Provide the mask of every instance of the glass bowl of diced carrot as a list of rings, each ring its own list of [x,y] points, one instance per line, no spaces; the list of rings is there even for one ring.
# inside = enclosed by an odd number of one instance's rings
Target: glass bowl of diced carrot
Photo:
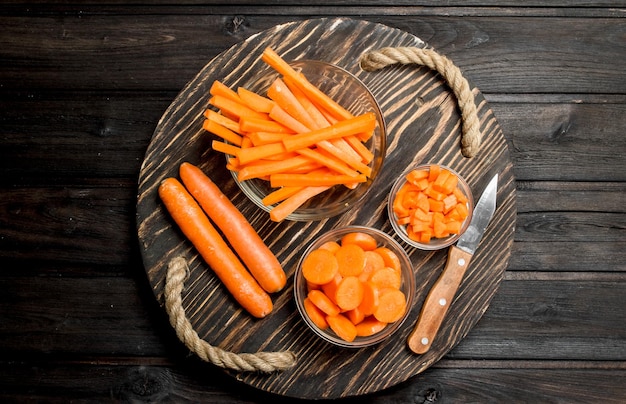
[[[411,167],[400,176],[392,187],[388,201],[388,212],[390,221],[395,231],[405,242],[414,247],[425,250],[435,250],[445,248],[455,243],[467,228],[471,220],[474,204],[471,190],[465,179],[453,169],[444,165],[432,164],[424,164]]]
[[[352,348],[366,347],[383,342],[401,327],[411,309],[415,292],[415,281],[411,261],[402,247],[390,235],[374,228],[362,226],[349,226],[328,231],[310,244],[300,259],[294,278],[294,296],[298,310],[307,326],[322,339],[337,346]]]
[[[286,219],[303,221],[320,220],[343,213],[364,201],[365,195],[381,168],[386,149],[386,127],[382,112],[374,96],[358,78],[343,68],[323,61],[303,60],[288,62],[270,50],[265,51],[262,57],[268,66],[251,81],[233,89],[219,83],[214,84],[210,104],[218,110],[206,113],[205,129],[218,135],[225,133],[232,140],[214,141],[213,148],[227,155],[227,166],[239,187],[252,202],[269,213],[272,220],[278,222]],[[229,95],[245,104],[247,109],[234,105],[226,99]],[[237,136],[233,136],[219,127],[229,125]]]

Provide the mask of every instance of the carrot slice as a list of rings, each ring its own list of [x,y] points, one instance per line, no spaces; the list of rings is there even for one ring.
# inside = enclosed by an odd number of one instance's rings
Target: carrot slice
[[[373,317],[366,317],[365,319],[355,326],[357,332],[357,336],[363,337],[367,337],[375,334],[383,330],[388,324],[380,321]]]
[[[384,260],[382,256],[375,251],[367,250],[365,253],[365,262],[363,270],[359,276],[359,279],[364,282],[370,279],[371,274],[378,270],[383,269],[386,265]]]
[[[327,296],[323,292],[319,290],[315,289],[310,291],[307,295],[311,302],[316,306],[322,311],[329,316],[334,316],[340,314],[340,308]]]
[[[391,290],[382,294],[379,298],[379,303],[373,314],[374,317],[381,322],[390,323],[397,321],[403,316],[406,310],[406,299],[404,293],[399,290]]]
[[[372,315],[379,304],[379,288],[371,282],[363,282],[362,286],[363,288],[363,294],[361,303],[359,306],[360,310],[367,316]]]
[[[352,232],[345,235],[341,238],[341,245],[350,244],[356,244],[360,246],[364,251],[368,251],[375,250],[378,244],[377,240],[369,234],[362,232]]]
[[[322,249],[315,249],[309,253],[302,263],[302,274],[306,280],[316,284],[323,285],[333,280],[339,270],[338,260],[332,252]]]
[[[386,267],[390,267],[394,269],[399,272],[401,271],[401,262],[398,256],[394,251],[387,247],[381,246],[374,250],[377,254],[381,256],[383,260]]]
[[[348,342],[353,342],[357,335],[356,327],[347,317],[341,314],[338,314],[333,316],[327,316],[326,319],[330,327],[335,333],[339,337],[344,340]]]
[[[363,286],[360,280],[355,276],[346,276],[338,284],[335,294],[336,302],[342,311],[347,311],[355,309],[361,304],[363,297]]]
[[[319,328],[323,330],[327,329],[329,326],[326,320],[326,314],[322,311],[307,297],[303,301],[304,308],[308,316],[315,325]]]
[[[334,254],[340,247],[339,243],[338,243],[335,241],[327,241],[317,248],[321,249],[325,249],[330,251]]]
[[[341,275],[345,277],[348,276],[357,276],[362,272],[365,265],[365,252],[361,247],[355,244],[342,244],[339,250],[335,253],[335,257],[338,263],[338,270]]]
[[[356,308],[345,312],[345,314],[351,322],[355,325],[359,324],[361,322],[365,319],[365,314],[361,311],[359,307]]]
[[[385,267],[374,272],[370,277],[369,281],[378,287],[382,289],[388,288],[399,289],[402,281],[400,273],[394,269],[389,267]]]

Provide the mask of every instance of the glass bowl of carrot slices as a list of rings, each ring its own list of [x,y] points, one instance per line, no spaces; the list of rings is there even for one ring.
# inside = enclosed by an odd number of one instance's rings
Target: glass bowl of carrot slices
[[[469,225],[474,207],[474,203],[471,190],[465,179],[455,171],[447,166],[435,164],[424,164],[408,168],[396,181],[391,190],[388,201],[388,213],[392,226],[398,235],[411,246],[425,250],[435,250],[448,247],[457,241]]]
[[[360,204],[381,168],[386,149],[386,128],[382,112],[374,96],[358,78],[343,68],[322,61],[302,60],[289,62],[267,49],[262,58],[269,66],[253,80],[233,89],[216,83],[210,104],[218,110],[206,119],[219,122],[205,125],[211,133],[223,133],[219,125],[231,124],[236,136],[229,134],[232,140],[213,142],[213,149],[224,152],[227,157],[227,166],[239,187],[252,202],[269,213],[272,221],[292,220],[303,221],[320,220],[340,214]],[[228,110],[232,103],[225,99],[229,94],[244,103],[247,108]]]
[[[405,251],[391,236],[377,229],[363,226],[350,226],[331,230],[324,234],[309,245],[300,260],[294,276],[294,296],[298,310],[308,327],[323,340],[341,347],[358,348],[381,343],[399,329],[411,310],[415,293],[415,280],[411,262]]]

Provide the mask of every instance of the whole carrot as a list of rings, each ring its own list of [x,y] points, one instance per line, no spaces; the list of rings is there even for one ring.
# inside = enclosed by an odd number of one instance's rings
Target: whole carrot
[[[263,289],[270,293],[276,292],[282,289],[286,283],[286,276],[281,264],[248,221],[219,188],[200,168],[189,163],[183,163],[180,167],[180,176],[184,185],[206,213],[222,232],[246,266]]]
[[[246,269],[239,259],[225,242],[197,203],[180,182],[174,178],[168,178],[161,183],[158,190],[161,199],[172,217],[183,233],[190,241],[232,295],[245,310],[255,317],[260,318],[264,317],[272,311],[273,305],[270,297],[259,285]]]

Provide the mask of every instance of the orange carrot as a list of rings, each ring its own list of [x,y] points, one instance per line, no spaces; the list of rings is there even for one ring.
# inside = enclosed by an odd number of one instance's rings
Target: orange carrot
[[[270,211],[270,218],[272,221],[279,222],[283,220],[310,199],[315,196],[329,189],[329,186],[320,186],[318,187],[304,187],[293,195],[284,200]]]
[[[399,290],[391,290],[382,294],[379,298],[379,303],[373,314],[376,319],[382,322],[391,323],[399,320],[403,316],[406,311],[406,298],[403,292]]]
[[[332,156],[321,153],[316,149],[303,148],[296,151],[298,153],[309,158],[309,159],[327,167],[332,170],[338,173],[353,176],[355,177],[358,176],[358,172],[350,167],[342,161],[338,160]]]
[[[197,201],[210,218],[218,227],[226,237],[233,248],[245,264],[262,288],[271,293],[280,291],[286,285],[286,275],[280,263],[256,231],[238,209],[210,178],[199,168],[189,163],[183,163],[180,167],[180,176],[185,186]]]
[[[358,244],[341,244],[340,249],[334,254],[338,263],[338,267],[339,273],[343,276],[357,276],[362,272],[365,265],[365,252]]]
[[[180,182],[173,178],[168,178],[161,183],[158,190],[159,195],[169,213],[183,233],[189,240],[232,295],[242,307],[255,317],[260,318],[264,317],[272,311],[272,302],[269,296],[246,269],[239,259],[226,243],[204,213],[201,208]]]
[[[268,47],[263,51],[262,60],[281,74],[288,78],[308,96],[312,101],[321,106],[334,116],[340,119],[345,119],[350,118],[352,114],[307,80],[304,76],[295,70],[279,55],[272,49]]]
[[[375,115],[369,112],[344,120],[330,126],[305,133],[298,134],[282,139],[287,151],[291,151],[311,146],[325,140],[330,140],[352,135],[360,132],[374,129],[376,124]]]
[[[355,309],[361,304],[363,297],[363,286],[360,280],[355,276],[346,276],[338,283],[335,295],[336,302],[342,311],[347,311]]]
[[[238,87],[237,92],[241,100],[241,102],[248,106],[252,109],[258,112],[265,113],[269,113],[275,104],[273,101],[261,95],[247,89],[243,87]]]
[[[308,316],[315,325],[322,330],[329,328],[328,324],[326,320],[326,314],[321,310],[312,302],[310,298],[306,297],[303,302],[304,308]]]
[[[341,314],[338,314],[333,316],[327,316],[326,319],[331,329],[342,339],[348,342],[353,342],[357,334],[356,327],[347,317]]]
[[[322,285],[332,281],[337,274],[339,269],[337,260],[334,254],[328,250],[322,249],[315,249],[303,260],[302,267],[302,274],[306,280],[315,284]]]
[[[362,232],[352,232],[342,236],[341,241],[341,245],[350,244],[355,244],[361,247],[365,251],[375,250],[378,244],[377,240],[369,234]]]

